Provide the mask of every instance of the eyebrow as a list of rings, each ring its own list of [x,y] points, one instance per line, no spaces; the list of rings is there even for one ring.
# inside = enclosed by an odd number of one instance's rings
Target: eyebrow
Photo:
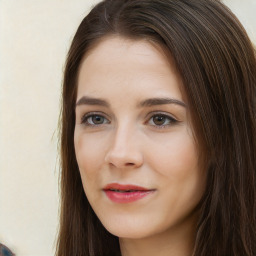
[[[138,104],[138,107],[149,107],[158,105],[175,104],[186,108],[187,107],[185,103],[179,100],[171,98],[151,98],[143,101]],[[86,96],[82,96],[78,101],[77,100],[76,107],[82,105],[97,105],[106,107],[110,107],[110,104],[105,100],[98,98],[94,98]]]
[[[179,105],[186,108],[187,107],[185,103],[179,100],[171,98],[149,98],[151,99],[147,99],[141,102],[138,106],[141,107],[148,107],[152,106],[159,105],[174,104]]]
[[[98,98],[94,98],[86,96],[84,96],[78,100],[76,104],[76,107],[82,105],[98,105],[106,107],[110,107],[110,104],[106,101],[102,99]]]

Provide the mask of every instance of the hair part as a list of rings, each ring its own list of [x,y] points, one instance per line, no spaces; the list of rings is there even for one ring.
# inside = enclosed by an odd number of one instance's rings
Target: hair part
[[[60,227],[56,256],[84,255],[121,255],[118,238],[106,231],[93,211],[84,193],[74,148],[75,107],[77,88],[77,79],[80,65],[85,55],[107,36],[115,35],[134,40],[146,40],[156,43],[169,52],[182,78],[196,136],[201,147],[201,153],[207,175],[207,183],[205,192],[200,204],[200,214],[193,256],[217,256],[221,255],[250,256],[256,255],[256,139],[256,70],[255,51],[243,27],[231,11],[219,1],[215,0],[105,0],[96,5],[81,23],[75,35],[68,54],[64,73],[61,120],[61,204]]]

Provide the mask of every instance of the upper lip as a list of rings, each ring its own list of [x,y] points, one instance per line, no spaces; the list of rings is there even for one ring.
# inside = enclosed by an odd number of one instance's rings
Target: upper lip
[[[150,189],[135,185],[127,184],[111,183],[112,184],[108,184],[102,189],[105,190],[111,190],[128,191],[132,191],[130,190],[139,191],[151,191],[155,189]]]

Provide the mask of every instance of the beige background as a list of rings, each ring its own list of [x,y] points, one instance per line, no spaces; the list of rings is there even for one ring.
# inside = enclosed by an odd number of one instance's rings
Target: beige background
[[[82,18],[87,14],[91,6],[99,1],[96,0],[0,0],[0,242],[5,243],[18,255],[26,256],[53,255],[54,251],[58,214],[58,170],[57,147],[57,129],[60,93],[60,88],[65,57],[73,35]],[[238,16],[246,28],[252,39],[256,42],[256,0],[227,0],[225,1]]]

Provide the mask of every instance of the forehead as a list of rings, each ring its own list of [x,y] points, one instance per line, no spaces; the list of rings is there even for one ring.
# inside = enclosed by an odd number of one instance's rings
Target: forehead
[[[114,88],[121,93],[125,90],[126,93],[135,89],[138,91],[143,90],[144,92],[149,91],[163,91],[168,88],[179,93],[182,81],[180,76],[172,62],[172,60],[160,46],[144,40],[132,40],[116,36],[105,38],[96,44],[85,56],[81,64],[78,76],[78,97],[84,93],[99,93],[105,90],[108,91]]]
[[[142,53],[145,55],[151,55],[153,50],[158,53],[156,54],[158,55],[160,51],[164,56],[164,52],[163,47],[162,47],[158,44],[152,41],[145,39],[132,39],[125,37],[117,35],[110,35],[102,38],[95,43],[86,54],[85,57],[86,58],[91,55],[104,54],[109,57],[108,52],[106,52],[106,48],[108,50],[113,49],[118,55],[118,52],[122,52],[124,50],[130,52],[128,53],[138,54]],[[97,49],[97,51],[94,50]]]

